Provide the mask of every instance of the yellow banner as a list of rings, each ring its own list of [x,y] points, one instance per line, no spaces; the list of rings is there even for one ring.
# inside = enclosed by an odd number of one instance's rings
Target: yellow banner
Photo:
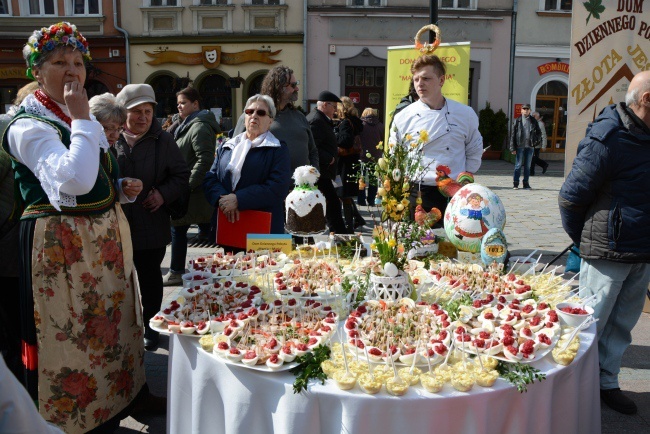
[[[410,70],[411,64],[423,54],[411,45],[409,46],[388,47],[387,58],[386,116],[385,120],[386,130],[386,137],[390,136],[388,130],[394,108],[404,96],[408,94],[408,90],[412,77]],[[442,92],[445,97],[464,104],[468,102],[469,71],[470,59],[470,42],[460,43],[442,43],[434,52],[446,65],[446,77]]]
[[[607,105],[623,101],[631,79],[639,72],[650,69],[650,11],[643,11],[644,7],[650,8],[650,4],[644,5],[644,1],[619,1],[603,2],[601,11],[595,16],[589,7],[590,3],[574,2],[572,14],[571,67],[569,79],[569,92],[567,134],[565,157],[565,175],[570,170],[580,140],[584,138],[587,126]]]

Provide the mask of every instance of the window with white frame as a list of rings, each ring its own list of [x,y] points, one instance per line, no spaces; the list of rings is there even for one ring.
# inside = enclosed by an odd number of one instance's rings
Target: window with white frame
[[[438,0],[439,7],[442,9],[477,9],[477,0]]]
[[[284,4],[284,0],[247,0],[248,5],[249,4],[256,5],[277,5]]]
[[[57,0],[23,0],[21,7],[21,11],[26,11],[27,13],[21,15],[35,15],[39,16],[46,15],[54,15],[58,14],[57,7]]]
[[[350,6],[365,7],[376,7],[385,6],[386,4],[386,0],[348,0],[348,5]]]
[[[178,6],[178,0],[150,0],[150,6]]]
[[[539,9],[545,11],[570,12],[571,12],[573,0],[540,0]]]
[[[100,12],[100,0],[70,0],[71,4],[71,8],[70,15],[98,15]]]
[[[0,0],[0,15],[10,15],[11,13],[11,0]]]
[[[235,6],[230,4],[228,0],[193,0],[193,6],[189,7],[192,12],[193,20],[193,34],[233,33],[232,17]]]
[[[254,3],[248,3],[241,6],[244,11],[244,33],[256,32],[265,33],[282,33],[286,31],[286,15],[288,6],[284,4],[284,0],[252,0]]]
[[[181,17],[184,8],[181,4],[181,0],[145,0],[143,4],[147,5],[140,8],[143,15],[143,35],[164,36],[178,35],[182,34],[182,21]]]

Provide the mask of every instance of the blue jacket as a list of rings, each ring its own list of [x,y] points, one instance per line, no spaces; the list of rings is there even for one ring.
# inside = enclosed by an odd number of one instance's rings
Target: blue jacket
[[[282,143],[273,145],[265,141],[257,147],[251,148],[247,155],[242,168],[240,179],[234,192],[237,197],[239,211],[253,210],[272,212],[271,227],[271,233],[284,233],[284,201],[288,193],[291,179],[291,174],[289,151],[286,145]],[[216,209],[220,196],[232,193],[231,172],[227,170],[232,154],[232,143],[238,141],[238,136],[219,146],[215,160],[209,172],[206,173],[203,183],[204,191],[207,201]],[[270,136],[275,139],[269,131]]]
[[[587,129],[586,137],[580,142],[572,168],[560,191],[559,204],[564,229],[574,242],[580,244],[581,257],[591,259],[605,259],[620,262],[650,262],[650,129],[622,103],[606,107]]]

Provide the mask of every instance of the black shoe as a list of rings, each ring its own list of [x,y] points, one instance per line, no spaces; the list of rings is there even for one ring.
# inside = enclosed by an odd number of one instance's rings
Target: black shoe
[[[600,396],[602,401],[610,408],[620,413],[630,415],[638,413],[636,404],[621,391],[619,387],[614,389],[600,390]]]
[[[146,415],[162,415],[167,413],[167,398],[163,397],[155,396],[149,393],[149,394],[138,396],[134,402],[131,412],[131,416]]]
[[[545,174],[547,172],[548,168],[548,164],[542,168],[542,174]]]
[[[146,336],[144,339],[144,346],[146,351],[155,351],[157,348],[159,343],[159,339],[157,335],[156,337],[147,338]]]
[[[523,186],[524,189],[531,189],[530,185],[528,183],[524,183]]]
[[[356,229],[365,225],[366,225],[367,222],[362,218],[355,218],[354,221],[355,221],[354,225],[354,229]]]
[[[515,190],[519,189],[519,185],[517,183],[513,183],[513,189]]]

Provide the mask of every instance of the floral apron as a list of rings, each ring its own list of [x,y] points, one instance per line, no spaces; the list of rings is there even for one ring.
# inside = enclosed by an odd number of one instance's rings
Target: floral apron
[[[125,408],[133,399],[145,382],[141,308],[136,278],[133,269],[130,231],[120,205],[99,216],[73,216],[59,215],[36,219],[32,252],[32,282],[38,353],[38,409],[45,419],[59,426],[68,433],[82,433],[102,424]]]

